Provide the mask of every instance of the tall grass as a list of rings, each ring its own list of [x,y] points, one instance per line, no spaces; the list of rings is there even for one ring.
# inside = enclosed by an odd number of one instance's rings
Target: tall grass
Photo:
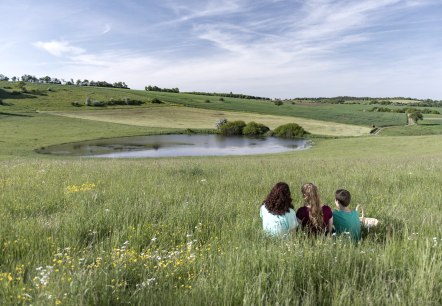
[[[442,304],[442,231],[439,210],[442,201],[441,182],[442,160],[440,138],[433,136],[411,138],[391,137],[327,140],[319,140],[313,149],[301,152],[264,156],[123,160],[18,158],[0,161],[0,303],[44,305],[57,304],[78,305],[131,304],[303,304],[307,305],[392,304]],[[324,202],[332,203],[334,189],[343,187],[351,191],[353,198],[352,205],[364,204],[368,215],[381,219],[381,227],[366,234],[365,240],[359,245],[340,239],[313,239],[300,232],[282,239],[269,239],[262,232],[257,208],[276,181],[285,181],[291,185],[295,208],[301,204],[299,189],[302,183],[312,181],[319,186]]]

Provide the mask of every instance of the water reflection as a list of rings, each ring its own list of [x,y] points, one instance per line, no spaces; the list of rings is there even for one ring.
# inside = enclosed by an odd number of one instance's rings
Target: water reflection
[[[103,139],[66,144],[52,146],[36,150],[38,153],[47,154],[71,156],[83,156],[117,158],[163,157],[188,156],[209,156],[232,155],[246,155],[276,153],[293,150],[300,150],[309,148],[310,144],[307,140],[301,139],[283,139],[274,137],[262,138],[232,137],[227,137],[216,135],[159,135],[115,138],[109,139]]]

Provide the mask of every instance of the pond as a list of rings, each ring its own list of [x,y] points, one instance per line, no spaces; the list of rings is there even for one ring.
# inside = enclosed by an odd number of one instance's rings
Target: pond
[[[310,146],[310,141],[303,139],[285,139],[273,137],[261,138],[251,138],[236,136],[225,137],[217,134],[199,135],[185,135],[178,134],[174,135],[159,135],[127,137],[94,140],[56,145],[40,148],[35,151],[39,153],[66,156],[76,156],[110,158],[133,158],[156,157],[199,156],[245,155],[276,153],[288,151],[308,149]]]

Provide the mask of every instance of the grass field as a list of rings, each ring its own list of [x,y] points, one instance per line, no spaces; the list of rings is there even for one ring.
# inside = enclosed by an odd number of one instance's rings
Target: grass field
[[[442,197],[440,190],[442,165],[441,146],[433,136],[425,137],[387,137],[320,140],[312,150],[280,155],[249,157],[150,159],[140,160],[44,159],[16,159],[0,161],[2,169],[0,188],[1,214],[0,298],[4,304],[30,303],[34,305],[57,304],[77,305],[116,304],[268,304],[283,303],[308,305],[327,304],[441,304],[442,277],[439,272],[442,264],[442,217],[437,213]],[[295,208],[302,202],[298,190],[302,182],[313,181],[319,186],[324,201],[331,203],[334,189],[342,186],[352,192],[354,204],[364,203],[368,215],[381,219],[382,227],[370,233],[359,247],[339,240],[311,240],[300,233],[285,239],[268,239],[262,233],[257,207],[276,181],[287,181],[292,188]]]
[[[264,115],[253,113],[209,110],[174,106],[123,110],[89,111],[81,112],[77,111],[73,112],[50,112],[52,114],[74,118],[86,119],[90,120],[159,128],[170,128],[185,129],[189,128],[204,129],[213,129],[215,125],[216,120],[223,118],[230,120],[228,121],[242,120],[246,122],[255,121],[266,125],[272,129],[284,124],[295,122],[311,133],[320,135],[343,136],[353,136],[368,135],[370,130],[368,127],[335,123],[302,118],[297,118],[285,116]]]
[[[381,134],[379,135],[386,136],[410,136],[433,135],[438,135],[442,134],[442,116],[438,115],[424,114],[424,120],[418,122],[418,124],[407,126],[397,126],[389,127],[382,129]]]
[[[230,98],[224,98],[224,101],[220,101],[220,97],[178,93],[151,92],[135,90],[69,86],[60,85],[29,84],[27,88],[29,93],[17,95],[9,94],[14,90],[14,85],[9,82],[0,82],[0,88],[8,87],[0,91],[0,98],[13,105],[5,107],[0,106],[0,112],[33,112],[37,110],[44,111],[59,110],[80,111],[84,108],[78,108],[71,106],[72,102],[84,103],[87,97],[99,101],[108,101],[112,99],[135,99],[148,102],[145,106],[140,106],[135,108],[151,107],[150,101],[154,98],[158,98],[167,104],[177,104],[190,107],[224,111],[232,111],[254,113],[269,115],[286,116],[332,122],[343,124],[359,125],[364,127],[381,126],[403,125],[407,123],[404,114],[367,112],[371,107],[367,105],[354,104],[350,105],[312,104],[301,105],[286,103],[281,106],[277,106],[271,101],[266,101]],[[121,109],[121,106],[108,107]],[[47,91],[49,86],[52,91]],[[126,109],[131,107],[123,107]]]
[[[442,199],[442,135],[408,136],[422,133],[426,127],[439,131],[438,119],[426,119],[420,125],[385,128],[379,136],[315,138],[312,149],[273,155],[136,159],[98,159],[37,155],[32,149],[53,144],[106,137],[175,132],[178,123],[158,127],[141,125],[148,119],[159,125],[168,117],[163,112],[183,123],[187,115],[203,128],[209,114],[226,112],[218,109],[201,110],[200,106],[216,104],[202,102],[193,108],[173,107],[170,100],[165,106],[153,107],[149,104],[141,107],[85,111],[86,107],[72,108],[64,93],[54,100],[3,99],[14,106],[0,106],[0,218],[0,305],[7,305],[238,305],[442,305],[442,215],[438,213]],[[295,209],[301,205],[300,185],[308,181],[318,185],[324,202],[332,205],[335,188],[347,188],[352,194],[352,206],[364,204],[368,216],[381,220],[380,227],[364,233],[364,241],[357,245],[341,239],[315,239],[300,232],[282,239],[270,239],[263,234],[257,208],[277,181],[285,181],[290,185]],[[268,115],[259,120],[280,121],[283,108],[270,104]],[[36,109],[78,116],[93,114],[90,120],[36,113]],[[247,109],[239,115],[257,116],[256,105],[262,102],[238,101],[241,105],[250,102],[254,111]],[[329,119],[346,109],[330,106]],[[109,91],[87,88],[105,96],[111,95]],[[354,121],[363,122],[358,116],[365,112],[353,112]],[[91,93],[75,89],[77,97]],[[186,110],[173,113],[172,109]]]

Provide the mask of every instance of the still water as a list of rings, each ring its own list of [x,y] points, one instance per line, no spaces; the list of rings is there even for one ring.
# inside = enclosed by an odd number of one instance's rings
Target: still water
[[[133,158],[156,157],[199,156],[245,155],[277,153],[281,152],[306,149],[310,147],[310,141],[302,139],[283,139],[275,137],[259,138],[235,137],[225,137],[220,135],[211,134],[207,135],[160,135],[146,136],[126,137],[107,139],[103,139],[56,145],[35,150],[39,153],[66,156],[80,156],[110,158]]]

